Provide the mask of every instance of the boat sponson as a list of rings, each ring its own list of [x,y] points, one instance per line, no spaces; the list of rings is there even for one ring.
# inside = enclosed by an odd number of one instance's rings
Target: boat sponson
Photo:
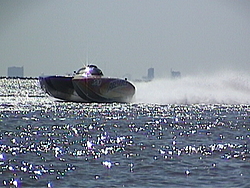
[[[73,101],[80,102],[84,101],[82,98],[78,96],[74,89],[74,87],[72,83],[72,78],[74,77],[58,76],[49,76],[45,77],[39,77],[40,84],[42,89],[51,96],[55,98],[67,101]]]
[[[79,96],[88,97],[91,103],[92,102],[129,102],[133,96],[135,92],[135,88],[131,83],[127,81],[122,79],[112,78],[73,78],[72,82],[76,91]]]

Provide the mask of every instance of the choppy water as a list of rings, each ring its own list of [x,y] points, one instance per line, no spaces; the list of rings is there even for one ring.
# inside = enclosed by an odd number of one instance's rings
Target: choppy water
[[[209,104],[203,102],[182,104],[182,100],[175,103],[147,103],[140,101],[129,104],[79,103],[56,102],[47,97],[39,88],[36,80],[0,79],[0,187],[109,187],[250,187],[250,114],[250,107],[248,103],[241,103],[236,101],[232,104],[218,103]],[[145,88],[144,83],[136,87],[141,89]],[[140,100],[145,99],[138,90]]]

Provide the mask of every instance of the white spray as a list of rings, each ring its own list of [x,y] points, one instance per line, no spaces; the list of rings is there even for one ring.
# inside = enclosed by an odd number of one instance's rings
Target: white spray
[[[169,104],[186,104],[203,103],[207,104],[211,103],[230,104],[250,104],[250,76],[242,73],[230,72],[225,72],[221,73],[217,73],[213,75],[185,77],[178,79],[156,79],[150,82],[136,82],[134,83],[137,89],[136,91],[135,100],[136,103],[146,103]]]

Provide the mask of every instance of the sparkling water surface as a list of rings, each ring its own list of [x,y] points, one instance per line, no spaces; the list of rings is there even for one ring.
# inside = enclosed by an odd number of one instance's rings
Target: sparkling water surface
[[[250,154],[249,150],[250,138],[250,104],[151,104],[133,102],[129,104],[111,103],[82,103],[60,102],[52,100],[40,90],[37,80],[1,79],[0,100],[0,187],[250,187]]]

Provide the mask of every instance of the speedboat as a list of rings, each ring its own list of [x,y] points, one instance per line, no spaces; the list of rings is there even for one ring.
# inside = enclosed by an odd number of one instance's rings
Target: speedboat
[[[70,76],[55,76],[39,77],[40,84],[42,89],[51,96],[58,99],[66,101],[81,102],[130,102],[135,94],[135,86],[126,79],[104,77],[102,71],[95,65],[88,65],[79,69],[74,75]]]

